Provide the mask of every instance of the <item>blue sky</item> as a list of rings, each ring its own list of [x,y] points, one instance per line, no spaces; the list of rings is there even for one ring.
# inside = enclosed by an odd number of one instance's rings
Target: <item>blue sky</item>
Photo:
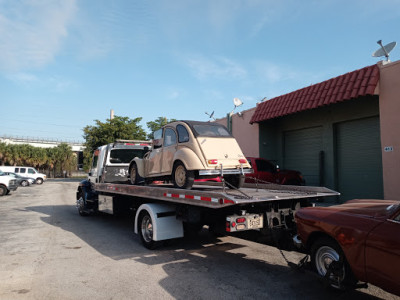
[[[1,117],[0,136],[36,137],[69,141],[82,141],[82,127],[95,124],[94,120],[107,121],[112,108],[117,116],[142,117],[141,125],[147,130],[145,123],[160,117],[208,121],[206,113],[214,111],[217,118],[222,118],[233,109],[232,98],[240,98],[244,104],[237,111],[253,108],[263,97],[272,98],[378,62],[371,54],[379,48],[377,40],[382,39],[384,44],[394,41],[400,42],[400,0],[360,1],[344,0],[309,1],[227,0],[194,1],[184,0],[115,0],[0,0],[0,103]],[[399,60],[400,45],[391,52],[391,61]]]

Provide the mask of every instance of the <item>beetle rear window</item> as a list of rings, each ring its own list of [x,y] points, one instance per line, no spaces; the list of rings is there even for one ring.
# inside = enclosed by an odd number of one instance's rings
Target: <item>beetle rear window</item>
[[[218,137],[231,137],[231,136],[227,129],[223,126],[203,124],[195,124],[197,125],[193,125],[193,127],[196,132],[198,136]]]

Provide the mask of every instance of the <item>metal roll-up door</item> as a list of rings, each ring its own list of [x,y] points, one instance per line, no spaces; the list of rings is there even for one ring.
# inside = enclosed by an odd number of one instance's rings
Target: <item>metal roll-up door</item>
[[[364,119],[339,123],[336,125],[337,181],[337,190],[341,193],[340,200],[344,201],[357,198],[366,198],[383,199],[383,185],[382,162],[380,136],[379,117],[373,117]]]
[[[284,132],[284,168],[296,170],[300,171],[303,175],[307,185],[319,186],[321,182],[320,173],[320,158],[322,147],[322,127],[315,127],[298,130]]]

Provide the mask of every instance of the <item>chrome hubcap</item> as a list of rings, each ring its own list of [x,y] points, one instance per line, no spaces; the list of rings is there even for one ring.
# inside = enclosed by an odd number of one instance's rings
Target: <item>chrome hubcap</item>
[[[142,235],[145,241],[147,242],[151,242],[153,239],[153,228],[150,216],[146,215],[145,215],[142,220],[141,225],[141,229]]]
[[[323,277],[325,276],[328,271],[329,266],[330,266],[333,261],[339,261],[340,257],[340,255],[332,248],[328,246],[322,246],[324,247],[320,247],[316,253],[315,259],[315,263],[318,273]],[[345,276],[345,273],[344,266],[342,266],[341,274],[330,273],[330,277],[331,281],[338,284],[332,284],[332,286],[337,287],[339,287]]]

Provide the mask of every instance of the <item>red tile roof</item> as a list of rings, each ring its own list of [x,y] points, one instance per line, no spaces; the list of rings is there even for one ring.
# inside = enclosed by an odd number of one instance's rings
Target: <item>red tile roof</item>
[[[250,121],[251,124],[291,114],[348,100],[367,95],[373,95],[379,80],[379,68],[377,64],[353,71],[317,84],[297,90],[293,92],[273,98],[258,105]]]

